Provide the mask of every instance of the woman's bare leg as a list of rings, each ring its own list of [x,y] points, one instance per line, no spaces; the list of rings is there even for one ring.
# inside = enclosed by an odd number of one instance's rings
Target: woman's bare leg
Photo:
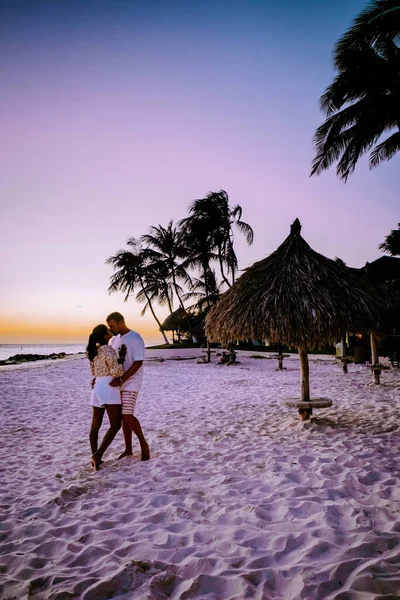
[[[93,407],[92,422],[90,431],[89,436],[91,451],[92,455],[95,454],[98,448],[98,435],[102,424],[105,408]]]
[[[93,453],[92,460],[92,464],[97,471],[101,463],[101,459],[105,451],[113,441],[121,426],[121,405],[114,404],[116,405],[111,404],[106,406],[106,410],[110,421],[110,426],[108,430],[104,436],[100,446],[97,451]]]

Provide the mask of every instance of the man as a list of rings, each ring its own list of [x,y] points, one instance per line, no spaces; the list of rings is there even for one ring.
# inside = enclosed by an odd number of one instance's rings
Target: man
[[[128,328],[125,323],[124,317],[118,312],[113,312],[107,318],[107,323],[110,330],[114,337],[111,341],[111,344],[123,361],[123,367],[124,373],[122,377],[113,379],[109,385],[121,388],[122,420],[123,431],[125,442],[125,450],[118,458],[122,458],[133,454],[132,447],[132,432],[134,432],[139,441],[141,449],[141,460],[145,461],[150,459],[150,453],[148,444],[143,434],[139,420],[134,416],[134,412],[138,395],[142,386],[143,372],[143,364],[145,349],[144,342],[141,336],[136,332]]]

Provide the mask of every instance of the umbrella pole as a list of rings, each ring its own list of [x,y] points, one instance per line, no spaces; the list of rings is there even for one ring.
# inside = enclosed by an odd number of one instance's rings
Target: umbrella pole
[[[370,334],[371,356],[371,360],[372,366],[378,365],[379,363],[379,359],[377,346],[376,339],[375,335],[371,332]],[[373,382],[376,384],[380,384],[380,372],[381,371],[372,369],[373,377]]]
[[[309,377],[309,367],[307,349],[299,346],[298,350],[300,362],[300,378],[301,398],[301,402],[310,402]],[[299,413],[301,421],[309,420],[312,413],[312,408],[308,409],[299,409]]]
[[[342,365],[343,371],[344,373],[348,373],[347,360],[346,361],[347,356],[346,341],[346,339],[344,335],[341,339],[341,351]]]
[[[378,359],[378,355],[376,339],[374,334],[370,332],[371,355],[371,361],[372,365],[377,365],[379,361]]]

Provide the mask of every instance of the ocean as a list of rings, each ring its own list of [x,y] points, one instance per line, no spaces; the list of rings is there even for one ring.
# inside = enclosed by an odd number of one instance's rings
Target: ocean
[[[48,355],[54,353],[59,353],[64,352],[67,354],[75,354],[81,352],[85,352],[86,344],[0,344],[0,360],[5,360],[17,354],[35,354]]]
[[[0,360],[5,360],[17,354],[34,354],[49,355],[49,354],[65,352],[67,354],[76,354],[82,352],[86,352],[86,344],[0,344]],[[149,342],[145,341],[146,348],[149,345],[154,345],[158,343],[162,343],[162,341],[153,341]]]

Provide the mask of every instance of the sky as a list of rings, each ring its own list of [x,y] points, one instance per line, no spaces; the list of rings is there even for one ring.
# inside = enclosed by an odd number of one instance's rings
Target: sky
[[[132,297],[125,304],[122,293],[108,294],[109,279],[113,272],[106,259],[126,246],[127,239],[147,233],[150,226],[184,219],[191,202],[210,191],[227,190],[232,205],[241,204],[244,218],[254,229],[255,239],[250,248],[238,234],[235,243],[241,269],[273,252],[289,233],[290,224],[297,216],[303,225],[302,235],[315,250],[332,258],[339,256],[350,266],[359,267],[380,256],[379,245],[398,222],[399,157],[370,172],[366,159],[361,161],[346,184],[337,179],[334,169],[310,179],[313,131],[325,120],[319,109],[319,98],[333,77],[332,55],[334,44],[366,2],[358,0],[303,0],[108,0],[0,0],[0,200],[1,204],[0,269],[0,343],[55,342],[84,342],[95,325],[104,322],[109,311],[122,311],[129,326],[140,332],[148,343],[163,341],[151,314],[140,317],[142,307]],[[156,308],[162,321],[167,315],[165,308]]]

